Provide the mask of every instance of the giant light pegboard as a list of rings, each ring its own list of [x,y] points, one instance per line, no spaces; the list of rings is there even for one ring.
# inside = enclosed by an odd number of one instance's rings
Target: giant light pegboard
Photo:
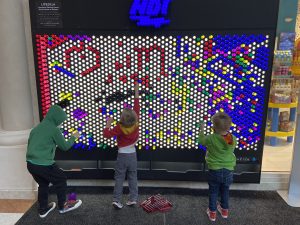
[[[75,130],[79,130],[83,134],[74,147],[87,150],[108,149],[116,145],[116,141],[103,139],[102,132],[107,117],[113,117],[118,120],[123,107],[132,107],[134,82],[140,82],[141,96],[140,140],[137,144],[139,150],[152,150],[168,148],[191,149],[202,149],[197,143],[197,137],[199,133],[199,121],[209,121],[205,133],[211,133],[211,118],[217,111],[225,111],[233,118],[232,133],[238,137],[238,151],[245,151],[245,158],[257,149],[257,143],[261,138],[264,129],[261,125],[264,111],[264,104],[266,95],[265,76],[268,65],[269,50],[268,35],[213,35],[179,36],[94,36],[82,35],[37,35],[37,48],[40,64],[41,92],[45,93],[42,106],[44,116],[51,105],[61,102],[67,102],[65,109],[69,117],[62,127],[63,132],[67,138]],[[257,160],[251,157],[247,160]]]
[[[236,5],[248,6],[248,16],[219,0],[216,6],[213,2],[189,0],[190,5],[180,1],[165,1],[164,5],[169,5],[162,11],[157,10],[159,18],[169,23],[157,24],[152,11],[146,16],[148,8],[130,11],[134,2],[139,5],[142,1],[97,1],[89,0],[94,4],[87,4],[83,0],[69,1],[53,0],[58,19],[51,23],[41,24],[34,3],[38,2],[38,6],[42,5],[41,1],[31,0],[31,13],[32,21],[37,21],[38,25],[32,23],[32,29],[41,120],[45,115],[52,104],[60,104],[68,114],[68,119],[63,124],[61,130],[67,139],[76,129],[82,134],[70,151],[58,156],[62,159],[76,159],[115,160],[117,147],[115,139],[104,139],[102,133],[108,117],[113,117],[117,122],[124,107],[132,107],[134,94],[133,90],[135,81],[140,83],[140,101],[141,105],[140,124],[140,138],[136,146],[138,154],[143,154],[143,161],[188,162],[204,162],[206,148],[197,143],[200,127],[199,121],[206,121],[205,134],[212,133],[211,117],[217,112],[222,111],[227,112],[232,118],[231,132],[237,137],[238,143],[235,153],[238,162],[259,166],[253,171],[248,171],[256,174],[254,179],[245,177],[242,182],[259,181],[271,69],[272,53],[274,46],[274,36],[276,25],[276,7],[267,6],[268,0],[250,2],[229,0]],[[208,19],[210,15],[205,8],[215,8],[215,19]],[[261,21],[268,10],[270,16]],[[237,19],[232,19],[229,14],[235,15]],[[259,9],[252,6],[260,3]],[[172,179],[165,175],[162,179]],[[193,175],[186,179],[193,180]]]

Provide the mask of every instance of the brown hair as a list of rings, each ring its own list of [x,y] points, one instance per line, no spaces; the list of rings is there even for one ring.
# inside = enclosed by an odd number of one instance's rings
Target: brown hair
[[[127,108],[125,108],[122,113],[121,116],[120,120],[120,124],[127,128],[133,126],[137,121],[138,120],[137,115],[134,110]]]
[[[220,133],[228,131],[230,129],[232,121],[231,117],[227,114],[223,112],[218,112],[220,113],[217,113],[212,117],[213,127],[216,133]]]

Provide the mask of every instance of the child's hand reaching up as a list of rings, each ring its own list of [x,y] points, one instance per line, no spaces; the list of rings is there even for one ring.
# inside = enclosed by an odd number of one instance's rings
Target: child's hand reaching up
[[[74,131],[76,132],[72,133],[72,137],[73,135],[77,140],[80,136],[80,135],[78,131]]]
[[[112,123],[114,120],[114,119],[110,117],[107,119],[106,128],[110,128]]]
[[[205,125],[204,121],[201,121],[199,122],[200,126],[200,131],[201,133],[205,131],[204,130]]]
[[[139,96],[139,86],[138,81],[135,85],[134,89],[135,93],[135,98],[138,98]]]

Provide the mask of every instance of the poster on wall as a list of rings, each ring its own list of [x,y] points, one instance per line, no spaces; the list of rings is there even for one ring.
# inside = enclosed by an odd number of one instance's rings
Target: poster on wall
[[[63,27],[62,18],[62,9],[61,11],[62,5],[61,0],[40,0],[36,1],[36,19],[37,27],[42,28],[61,28]]]

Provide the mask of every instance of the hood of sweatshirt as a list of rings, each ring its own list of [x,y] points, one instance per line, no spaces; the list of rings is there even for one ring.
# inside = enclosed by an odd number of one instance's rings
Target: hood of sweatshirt
[[[58,126],[67,119],[67,115],[61,107],[57,105],[52,105],[54,106],[51,106],[47,114],[46,115],[45,120],[55,125],[56,126]]]

